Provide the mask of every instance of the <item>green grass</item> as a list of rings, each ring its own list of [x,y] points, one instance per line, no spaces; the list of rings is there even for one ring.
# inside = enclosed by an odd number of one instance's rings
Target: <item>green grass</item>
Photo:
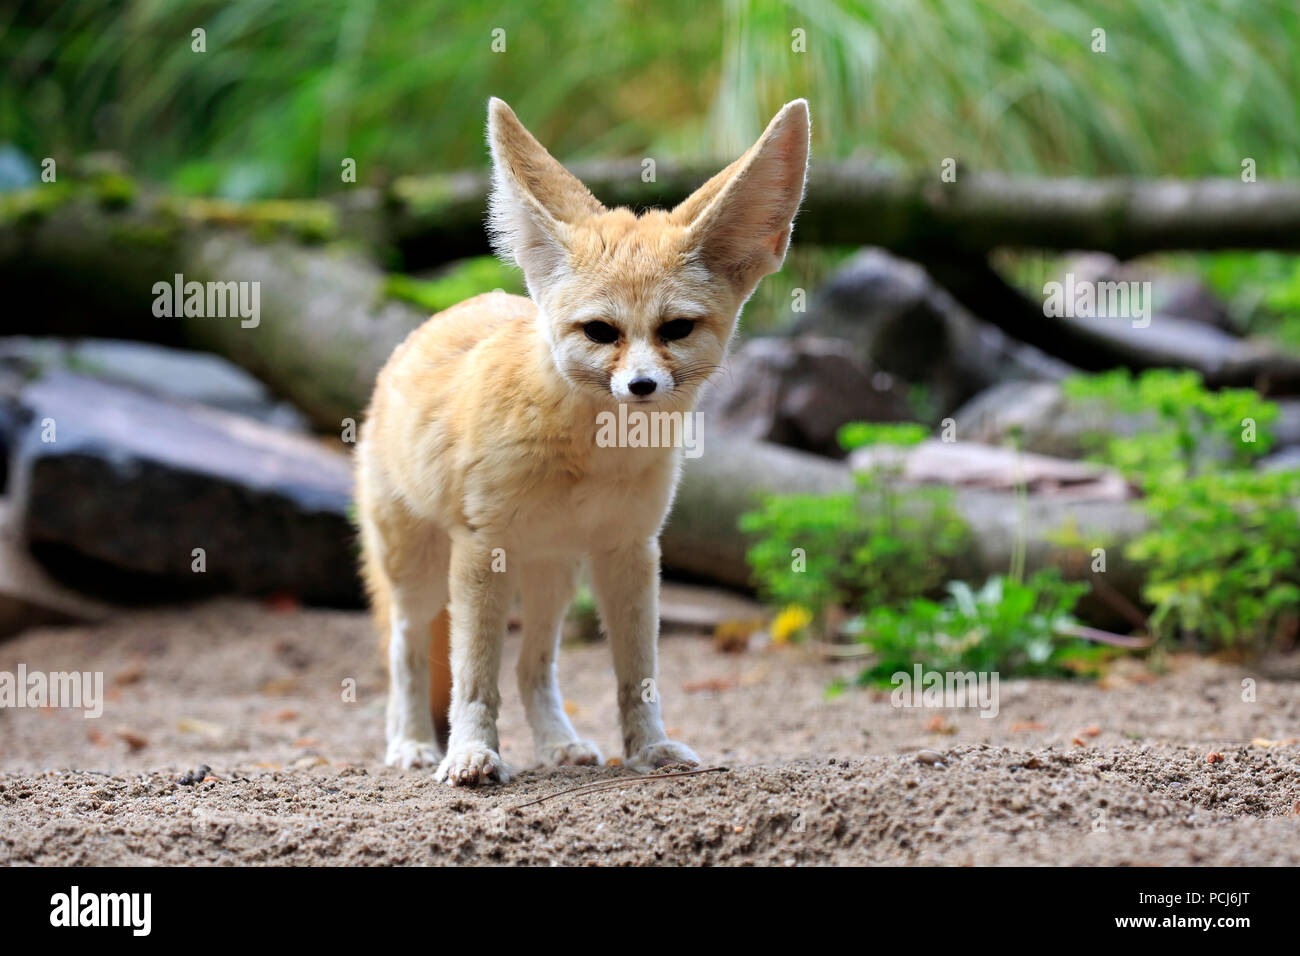
[[[779,104],[801,94],[813,103],[815,158],[866,156],[888,165],[934,169],[949,155],[970,167],[1045,174],[1238,175],[1243,156],[1256,159],[1261,178],[1300,175],[1300,9],[1290,0],[727,0],[723,2],[604,0],[505,2],[358,0],[66,0],[57,4],[25,3],[0,15],[0,141],[12,141],[30,156],[65,159],[97,148],[122,152],[137,173],[188,192],[239,198],[320,194],[340,190],[340,160],[355,157],[361,184],[396,174],[482,165],[485,100],[502,95],[562,160],[615,155],[730,158],[750,143]],[[1107,30],[1107,53],[1091,52],[1091,30]],[[190,33],[205,28],[207,53],[192,52]],[[506,52],[491,52],[492,30],[505,30]],[[807,53],[791,50],[795,29],[805,30]]]

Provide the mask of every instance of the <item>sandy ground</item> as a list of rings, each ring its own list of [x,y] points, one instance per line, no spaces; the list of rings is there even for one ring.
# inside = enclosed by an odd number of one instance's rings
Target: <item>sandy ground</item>
[[[1163,677],[1121,667],[1101,683],[1002,681],[999,714],[893,708],[887,695],[858,689],[828,700],[827,683],[855,669],[790,647],[724,655],[699,636],[668,635],[663,639],[661,688],[670,732],[727,772],[644,782],[615,767],[532,769],[531,741],[512,684],[517,637],[508,642],[501,749],[518,776],[508,786],[476,790],[450,789],[423,773],[382,766],[383,676],[364,617],[355,613],[269,610],[256,604],[223,601],[186,609],[134,613],[101,627],[39,630],[0,645],[0,671],[102,670],[106,680],[106,713],[95,721],[69,710],[0,709],[0,864],[129,864],[1300,864],[1300,685],[1223,663],[1179,659]],[[562,683],[578,732],[617,754],[614,688],[607,646],[567,646],[561,658]],[[589,792],[562,791],[600,781],[624,781],[620,787]],[[1244,677],[1256,679],[1256,701],[1241,700]],[[205,765],[206,781],[182,782],[184,774]],[[349,680],[355,680],[356,701],[343,700]]]

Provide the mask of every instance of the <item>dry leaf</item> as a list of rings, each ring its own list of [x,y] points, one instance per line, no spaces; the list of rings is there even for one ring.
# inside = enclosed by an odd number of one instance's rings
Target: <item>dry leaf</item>
[[[947,723],[944,717],[939,714],[926,721],[925,728],[928,732],[943,734],[954,734],[958,731],[956,727]]]

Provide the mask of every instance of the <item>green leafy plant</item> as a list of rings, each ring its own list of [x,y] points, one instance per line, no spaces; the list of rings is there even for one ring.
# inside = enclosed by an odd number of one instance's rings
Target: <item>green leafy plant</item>
[[[771,496],[759,510],[743,516],[741,528],[759,537],[748,556],[765,597],[782,604],[810,608],[819,618],[832,606],[845,606],[857,612],[845,628],[873,651],[873,662],[858,676],[861,684],[887,684],[891,675],[919,663],[937,670],[975,670],[1037,675],[1062,675],[1109,651],[1061,634],[1076,623],[1071,612],[1088,585],[1063,581],[1057,570],[1041,571],[1025,582],[1019,574],[991,577],[977,591],[963,581],[948,581],[944,598],[939,593],[952,562],[969,543],[969,532],[955,511],[950,489],[903,488],[899,481],[902,457],[890,453],[925,439],[926,429],[916,424],[853,423],[842,428],[838,439],[847,449],[878,446],[874,466],[857,474],[855,492],[837,495]],[[801,571],[793,558],[805,561]],[[831,697],[843,690],[832,686]]]
[[[918,598],[899,608],[879,607],[852,622],[860,640],[875,652],[874,662],[859,674],[859,684],[886,686],[894,673],[910,671],[915,663],[940,671],[993,671],[1042,676],[1057,676],[1069,673],[1069,660],[1091,653],[1091,647],[1077,638],[1062,637],[1062,632],[1077,623],[1071,614],[1079,598],[1089,589],[1087,584],[1064,582],[1055,569],[1039,572],[1024,583],[1002,576],[991,577],[977,592],[960,580],[949,583],[947,598],[939,602]]]
[[[854,491],[827,495],[775,495],[766,497],[757,509],[742,515],[740,528],[757,539],[747,555],[763,597],[775,604],[803,606],[820,618],[833,606],[872,607],[933,592],[943,583],[948,563],[968,544],[969,532],[954,508],[948,488],[900,488],[896,466],[882,465],[856,474]],[[849,450],[869,443],[914,444],[925,437],[924,427],[908,424],[855,423],[841,428],[840,441]]]

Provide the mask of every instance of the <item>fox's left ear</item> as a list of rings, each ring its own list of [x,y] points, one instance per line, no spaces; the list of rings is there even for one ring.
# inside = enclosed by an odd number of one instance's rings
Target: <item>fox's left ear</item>
[[[707,182],[672,212],[673,217],[688,228],[700,256],[711,269],[727,278],[747,296],[762,277],[780,268],[788,246],[793,220],[803,196],[808,161],[810,126],[807,102],[801,98],[786,104],[770,123],[758,141],[739,159]]]
[[[505,102],[494,97],[488,104],[488,140],[493,163],[493,183],[489,206],[488,229],[500,257],[514,260],[523,269],[530,294],[537,299],[541,283],[564,264],[568,225],[605,210],[584,185],[549,154],[524,126]]]

